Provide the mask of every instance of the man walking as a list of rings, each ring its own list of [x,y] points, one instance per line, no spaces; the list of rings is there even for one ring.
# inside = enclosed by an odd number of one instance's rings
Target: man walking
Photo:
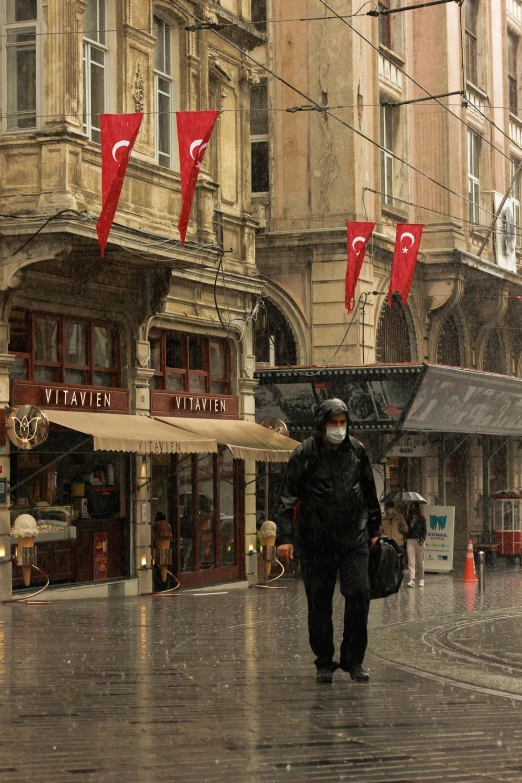
[[[377,541],[381,524],[381,515],[371,466],[363,445],[347,434],[348,410],[342,399],[331,399],[321,402],[314,410],[314,435],[294,450],[287,467],[281,490],[281,502],[276,519],[278,526],[278,556],[288,562],[294,555],[294,517],[296,505],[299,501],[297,527],[300,560],[308,605],[308,620],[310,647],[316,656],[317,682],[332,683],[334,671],[340,666],[355,682],[368,682],[369,676],[362,667],[367,644],[367,624],[369,608],[369,549]],[[345,599],[344,631],[340,654],[340,664],[334,661],[333,622],[333,596],[339,571],[341,592]]]

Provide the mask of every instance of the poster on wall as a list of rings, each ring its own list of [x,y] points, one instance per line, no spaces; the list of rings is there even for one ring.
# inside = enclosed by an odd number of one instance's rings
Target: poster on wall
[[[453,570],[454,531],[455,515],[455,506],[434,506],[428,505],[423,507],[427,525],[427,531],[425,561],[425,570],[431,572],[448,572]]]
[[[108,579],[108,532],[104,531],[94,532],[94,581]]]

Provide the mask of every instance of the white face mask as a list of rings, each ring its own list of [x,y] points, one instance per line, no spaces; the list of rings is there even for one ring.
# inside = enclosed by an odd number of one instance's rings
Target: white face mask
[[[325,438],[329,443],[337,445],[342,443],[346,436],[347,431],[347,427],[326,427]]]

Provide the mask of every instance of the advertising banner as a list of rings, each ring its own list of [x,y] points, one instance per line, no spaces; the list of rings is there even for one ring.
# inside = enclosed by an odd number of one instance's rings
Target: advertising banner
[[[425,561],[425,570],[429,572],[448,572],[453,570],[454,529],[455,517],[455,506],[432,506],[428,505],[423,507],[427,525],[427,531]]]

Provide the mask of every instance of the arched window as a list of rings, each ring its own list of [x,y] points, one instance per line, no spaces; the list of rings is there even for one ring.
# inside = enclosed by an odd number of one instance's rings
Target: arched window
[[[175,130],[174,111],[176,110],[174,88],[174,75],[176,71],[177,45],[177,28],[170,25],[158,16],[154,15],[153,20],[154,34],[157,39],[154,52],[154,100],[155,122],[155,157],[159,165],[168,168],[173,168],[176,160],[175,155]]]
[[[502,344],[499,338],[497,331],[492,331],[488,339],[484,353],[482,371],[501,374],[505,374],[505,363]]]
[[[439,364],[457,367],[461,365],[460,350],[460,344],[458,330],[455,321],[453,317],[449,317],[444,324],[439,336],[437,347],[437,363]]]
[[[281,311],[271,302],[265,300],[265,309],[256,320],[254,338],[256,363],[266,363],[272,366],[293,365],[297,364],[297,348],[295,339],[288,321]]]
[[[411,362],[412,358],[410,332],[404,308],[402,304],[394,298],[391,308],[386,303],[382,309],[377,328],[376,349],[376,356],[377,362],[388,363]]]

